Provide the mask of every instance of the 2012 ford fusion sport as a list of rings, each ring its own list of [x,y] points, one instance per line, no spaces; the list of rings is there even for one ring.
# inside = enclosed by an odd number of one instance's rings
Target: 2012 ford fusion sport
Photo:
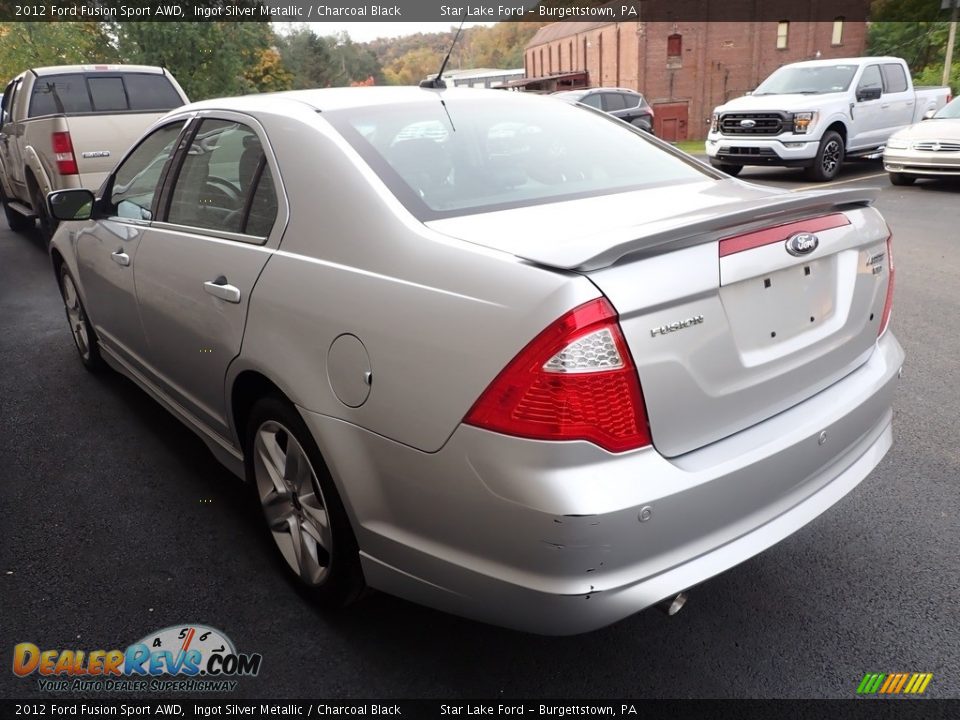
[[[688,589],[775,544],[827,510],[869,474],[891,446],[891,403],[904,352],[888,328],[894,287],[890,232],[866,190],[782,192],[731,179],[616,119],[546,97],[496,91],[353,87],[207,101],[179,108],[158,121],[116,167],[96,197],[84,189],[51,193],[50,211],[63,222],[50,248],[76,349],[90,370],[106,364],[127,375],[199,435],[222,462],[255,487],[284,566],[324,604],[345,605],[368,586],[482,621],[548,634],[572,634],[602,627]]]

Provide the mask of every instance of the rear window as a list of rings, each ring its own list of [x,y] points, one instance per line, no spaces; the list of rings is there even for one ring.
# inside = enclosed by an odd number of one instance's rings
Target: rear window
[[[703,180],[707,175],[694,164],[662,148],[629,127],[604,115],[552,98],[521,96],[502,98],[454,99],[438,102],[354,108],[323,113],[408,209],[422,221],[635,190],[643,187]]]
[[[166,111],[181,106],[183,101],[166,75],[135,73],[111,74],[106,72],[56,75],[39,77],[34,85],[28,117],[56,114],[110,113],[125,112]]]

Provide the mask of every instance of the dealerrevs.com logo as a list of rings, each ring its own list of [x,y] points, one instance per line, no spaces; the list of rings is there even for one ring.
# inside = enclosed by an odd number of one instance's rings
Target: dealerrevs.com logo
[[[172,692],[233,691],[239,682],[235,678],[257,676],[263,657],[258,653],[239,653],[230,639],[216,628],[194,624],[169,627],[148,635],[123,650],[40,649],[37,645],[27,642],[15,645],[13,656],[13,673],[20,677],[38,676],[38,689],[45,691],[141,692],[145,691]]]

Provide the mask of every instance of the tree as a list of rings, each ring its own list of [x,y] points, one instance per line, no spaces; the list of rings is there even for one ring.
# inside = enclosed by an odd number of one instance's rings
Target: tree
[[[28,68],[52,65],[73,64],[111,63],[118,60],[116,50],[111,44],[105,28],[100,22],[9,22],[0,24],[0,80],[5,82]]]
[[[279,38],[278,43],[283,62],[293,75],[292,86],[296,88],[306,88],[347,86],[373,77],[375,82],[383,82],[383,73],[380,63],[372,51],[366,45],[354,43],[346,33],[322,37],[316,35],[309,29],[301,26]]]
[[[275,39],[268,23],[196,22],[173,23],[151,22],[125,22],[112,24],[113,32],[117,40],[118,54],[127,62],[164,66],[177,78],[192,101],[217,96],[233,95],[273,88],[277,84],[284,88],[284,78],[271,75],[267,87],[261,87],[257,82],[265,82],[265,76],[258,75],[257,64],[265,59],[263,53],[270,49]]]

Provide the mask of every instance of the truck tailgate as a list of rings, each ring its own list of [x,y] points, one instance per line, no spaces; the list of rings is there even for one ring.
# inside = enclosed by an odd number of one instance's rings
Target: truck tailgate
[[[134,142],[138,140],[145,130],[166,112],[154,113],[130,113],[107,115],[75,115],[67,117],[67,121],[79,173],[81,186],[96,191],[109,173]]]

